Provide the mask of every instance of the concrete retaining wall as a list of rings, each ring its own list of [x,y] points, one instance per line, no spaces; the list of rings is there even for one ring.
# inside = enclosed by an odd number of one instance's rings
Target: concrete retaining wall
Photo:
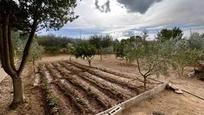
[[[156,87],[150,90],[145,92],[130,99],[115,106],[107,110],[97,114],[98,115],[119,115],[122,111],[123,110],[130,107],[134,105],[136,105],[144,100],[148,99],[149,98],[154,96],[164,90],[165,90],[165,89],[167,85],[167,83],[162,83],[164,84],[159,85]]]

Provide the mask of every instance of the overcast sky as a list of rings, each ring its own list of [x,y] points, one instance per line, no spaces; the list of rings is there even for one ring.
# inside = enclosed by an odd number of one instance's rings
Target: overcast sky
[[[110,0],[110,12],[104,13],[97,9],[95,4],[95,0],[83,0],[78,2],[78,5],[75,11],[80,16],[78,19],[71,23],[66,24],[63,28],[58,31],[42,31],[38,34],[44,35],[49,34],[53,34],[58,36],[79,37],[81,36],[82,38],[87,37],[91,35],[98,34],[109,34],[117,38],[121,38],[129,36],[135,34],[139,34],[145,30],[149,33],[151,37],[155,36],[158,31],[163,28],[171,28],[177,26],[184,30],[185,36],[188,36],[191,30],[194,32],[204,32],[204,0]],[[107,0],[98,0],[98,5],[100,6],[107,2]]]

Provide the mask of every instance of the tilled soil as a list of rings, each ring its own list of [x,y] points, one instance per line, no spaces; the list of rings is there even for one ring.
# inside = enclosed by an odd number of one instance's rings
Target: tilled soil
[[[179,95],[174,93],[170,91],[165,91],[160,94],[159,95],[154,97],[149,100],[147,100],[136,106],[132,106],[131,108],[125,110],[122,115],[149,115],[153,113],[154,112],[161,112],[165,114],[166,115],[204,115],[203,110],[204,101],[194,96],[184,93],[183,95]],[[119,72],[121,73],[117,75],[119,76],[123,76],[124,77],[137,79],[138,81],[143,79],[141,78],[139,74],[137,68],[135,64],[126,64],[125,61],[116,59],[114,55],[106,55],[102,57],[104,58],[101,62],[99,56],[95,56],[92,62],[92,66],[95,67],[105,70],[107,70],[111,73]],[[199,96],[204,97],[204,82],[199,80],[195,78],[182,78],[177,75],[175,71],[171,71],[170,76],[166,77],[161,77],[159,78],[152,76],[156,79],[166,80],[169,81],[173,83],[177,86],[190,92]],[[46,57],[41,60],[41,62],[46,62],[64,60],[69,60],[69,56],[67,55],[63,55],[59,56],[51,57]],[[86,60],[72,58],[72,61],[75,62],[83,64],[88,66],[88,64]],[[186,67],[185,72],[186,74],[190,73],[193,69],[189,68],[189,71]],[[154,81],[149,81],[152,82]]]
[[[49,62],[50,64],[45,64],[50,67],[45,68],[51,74],[56,73],[57,77],[53,76],[50,81],[51,87],[53,94],[59,99],[60,110],[65,113],[69,115],[76,115],[80,114],[84,111],[79,109],[80,107],[84,108],[83,102],[81,103],[81,98],[76,98],[68,93],[67,92],[63,85],[57,84],[59,79],[63,82],[71,81],[70,78],[75,78],[79,80],[72,80],[72,82],[80,82],[79,87],[86,85],[88,85],[81,90],[85,91],[89,90],[90,101],[93,105],[97,105],[95,110],[101,111],[124,100],[124,96],[120,97],[120,93],[118,97],[117,95],[118,92],[112,91],[108,88],[102,83],[97,82],[98,76],[83,70],[79,72],[81,69],[74,66],[69,66],[67,69],[63,64],[56,63],[50,63],[50,62],[60,61],[69,59],[69,56],[57,56],[53,57],[46,57],[41,60],[41,62]],[[122,115],[149,115],[155,112],[160,112],[166,115],[204,115],[204,101],[193,96],[185,93],[181,95],[176,94],[170,91],[164,91],[158,95],[139,104],[125,110]],[[27,102],[19,107],[15,110],[10,110],[8,107],[12,100],[12,92],[11,79],[7,76],[0,84],[0,115],[39,115],[50,114],[45,112],[44,107],[45,103],[42,101],[44,97],[42,97],[40,85],[41,74],[38,73],[35,78],[27,74],[23,74],[23,79],[25,87],[25,96]],[[100,61],[100,58],[96,57],[93,61],[93,66],[98,67],[103,70],[109,70],[105,73],[110,73],[119,76],[131,79],[131,77],[135,78],[139,81],[143,79],[136,76],[138,75],[135,65],[126,65],[124,61],[118,60],[113,56],[103,56],[103,61]],[[169,80],[173,83],[180,87],[185,89],[195,94],[203,97],[204,93],[204,82],[193,78],[179,78],[173,71],[170,77],[164,78]],[[84,65],[88,65],[86,61],[79,59],[74,59],[72,60]],[[56,69],[59,66],[60,69],[63,65],[64,70],[59,69],[64,72],[71,77],[66,77],[63,73]],[[152,81],[148,81],[154,84],[149,84],[150,88],[157,84]],[[131,88],[127,90],[129,90],[136,95],[138,91],[137,90],[133,91]],[[139,87],[138,90],[142,93],[142,87]],[[49,68],[55,71],[52,73],[50,72]],[[118,82],[114,84],[116,84],[122,87]],[[106,80],[106,82],[111,82],[110,80]],[[119,72],[121,74],[115,74]],[[109,106],[108,103],[112,103]],[[68,65],[66,61],[66,65]],[[80,81],[84,81],[83,83]],[[35,86],[32,85],[35,84]]]
[[[134,81],[133,83],[130,83],[131,79],[123,77],[120,77],[114,74],[101,70],[88,67],[80,64],[74,63],[67,61],[61,61],[57,62],[41,64],[39,67],[41,77],[45,78],[49,86],[50,90],[55,97],[59,98],[58,105],[59,111],[67,115],[73,115],[77,114],[84,115],[91,114],[96,114],[105,110],[111,107],[135,96],[142,92],[143,92],[143,83],[138,81]],[[154,87],[148,87],[150,89]],[[69,111],[66,110],[69,109]]]

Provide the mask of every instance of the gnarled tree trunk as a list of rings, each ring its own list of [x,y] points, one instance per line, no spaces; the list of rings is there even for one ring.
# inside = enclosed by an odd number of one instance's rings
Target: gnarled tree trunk
[[[147,88],[147,76],[143,76],[144,80],[144,89],[146,92]]]
[[[25,97],[24,96],[24,91],[23,82],[21,77],[12,77],[13,89],[13,93],[14,97],[13,95],[13,101],[11,105],[12,108],[14,108],[18,105],[24,102]]]
[[[31,31],[29,34],[29,37],[23,52],[23,56],[19,67],[18,70],[15,66],[14,61],[13,47],[11,37],[11,32],[12,28],[10,26],[10,18],[8,14],[4,14],[2,18],[3,19],[2,24],[0,22],[0,51],[2,66],[5,72],[12,78],[13,86],[13,101],[10,107],[14,109],[15,108],[20,104],[24,103],[24,91],[22,79],[20,76],[22,72],[29,54],[29,50],[31,46],[32,41],[37,27],[37,20],[34,20]]]
[[[91,61],[92,60],[88,59],[89,66],[91,67]]]

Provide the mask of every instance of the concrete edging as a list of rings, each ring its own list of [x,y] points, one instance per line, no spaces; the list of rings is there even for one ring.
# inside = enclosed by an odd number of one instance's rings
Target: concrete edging
[[[150,90],[140,94],[132,98],[117,105],[109,109],[104,111],[97,114],[95,115],[119,115],[122,111],[123,110],[130,107],[134,105],[136,105],[143,101],[144,100],[156,95],[157,94],[164,90],[165,90],[166,87],[168,83],[167,82],[165,83],[161,83],[163,84],[159,85],[156,87]]]

